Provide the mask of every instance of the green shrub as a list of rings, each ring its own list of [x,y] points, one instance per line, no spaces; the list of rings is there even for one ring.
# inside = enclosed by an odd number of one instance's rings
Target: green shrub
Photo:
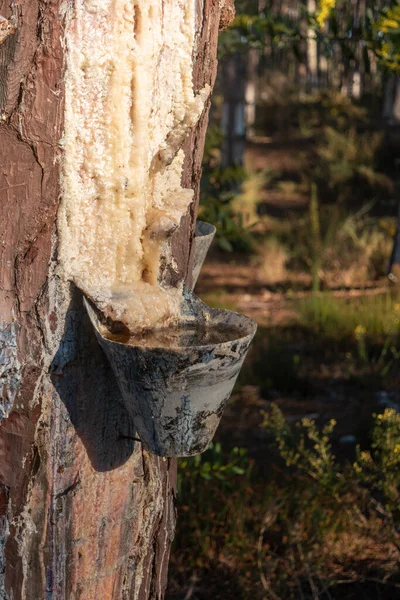
[[[383,134],[376,132],[369,132],[359,133],[354,126],[346,131],[341,131],[329,126],[325,128],[323,137],[317,148],[317,162],[312,169],[313,176],[319,183],[321,197],[329,192],[333,194],[336,201],[342,202],[346,201],[353,202],[355,198],[364,201],[379,192],[393,193],[393,182],[387,175],[377,170],[377,156],[383,140]]]
[[[383,414],[374,415],[374,425],[371,435],[371,449],[364,451],[357,449],[357,458],[353,466],[360,484],[369,486],[373,491],[377,490],[387,510],[399,514],[400,508],[400,415],[393,409],[386,409]]]
[[[389,409],[379,415],[374,415],[370,446],[364,450],[358,449],[355,461],[338,461],[333,452],[334,420],[319,428],[313,420],[305,419],[290,427],[278,406],[272,405],[270,411],[264,413],[263,429],[270,437],[273,448],[259,460],[259,467],[255,471],[244,450],[235,449],[225,453],[219,444],[215,444],[204,455],[179,461],[179,520],[172,564],[172,576],[186,572],[189,579],[194,572],[197,581],[202,581],[209,597],[225,598],[224,589],[229,589],[229,578],[236,580],[235,597],[246,599],[269,597],[273,598],[322,597],[329,590],[328,597],[340,599],[355,597],[344,593],[339,581],[344,580],[358,585],[369,577],[390,595],[398,581],[397,560],[400,537],[398,530],[400,523],[399,500],[400,478],[400,415]],[[214,574],[224,572],[224,578],[215,581]],[[369,565],[365,565],[364,556],[368,557]]]
[[[188,568],[204,567],[212,557],[217,557],[222,548],[227,546],[234,552],[238,540],[245,536],[245,525],[241,509],[243,498],[247,496],[247,490],[253,464],[248,458],[245,449],[234,448],[228,452],[223,452],[220,443],[211,444],[205,453],[194,457],[180,460],[178,474],[178,495],[183,526],[177,539],[176,546],[184,553]],[[234,521],[231,515],[235,515]],[[240,552],[239,546],[236,552]]]
[[[203,175],[201,181],[201,186],[199,218],[215,225],[217,229],[216,239],[220,249],[227,251],[250,252],[252,248],[252,241],[251,228],[245,222],[241,214],[235,212],[232,206],[232,201],[238,193],[242,184],[246,177],[246,171],[240,165],[225,167],[220,163],[220,149],[223,138],[220,128],[214,126],[208,129],[203,162]]]

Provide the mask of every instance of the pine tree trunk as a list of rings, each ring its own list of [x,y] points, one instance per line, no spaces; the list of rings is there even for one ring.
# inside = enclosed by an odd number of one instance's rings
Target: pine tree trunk
[[[254,136],[254,128],[256,116],[257,76],[257,70],[259,62],[259,49],[250,49],[247,54],[247,67],[246,72],[245,95],[245,116],[246,136]]]
[[[309,27],[307,31],[307,63],[308,91],[310,93],[317,91],[319,85],[318,74],[318,46],[315,32],[312,27]],[[314,14],[316,10],[316,0],[307,0],[307,10],[308,14]]]
[[[397,82],[397,77],[393,74],[389,74],[384,81],[383,98],[383,119],[388,121],[390,123],[393,117],[393,109],[395,105]]]
[[[222,76],[223,103],[222,110],[221,128],[224,135],[221,157],[221,164],[226,167],[237,165],[243,165],[246,133],[245,111],[246,69],[246,59],[241,53],[235,53],[224,60],[221,70]]]
[[[58,273],[57,212],[59,204],[64,106],[64,9],[80,4],[81,0],[0,0],[0,14],[16,25],[16,32],[6,36],[0,47],[0,180],[1,267],[0,294],[0,476],[1,484],[0,521],[0,599],[5,600],[95,600],[162,599],[165,593],[169,553],[175,525],[174,500],[177,461],[155,457],[142,449],[120,397],[118,385],[95,338],[82,305],[82,294],[73,284],[64,282]],[[197,1],[196,50],[193,74],[194,90],[215,82],[218,23],[228,21],[232,8],[216,0]],[[174,239],[174,256],[182,274],[190,278],[190,248],[197,208],[202,153],[207,122],[207,109],[184,145],[186,157],[182,184],[195,190],[195,200]],[[167,12],[169,0],[160,0]]]

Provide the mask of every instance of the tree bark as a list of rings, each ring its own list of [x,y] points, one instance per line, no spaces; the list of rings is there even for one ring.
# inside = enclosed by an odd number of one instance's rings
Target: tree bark
[[[0,598],[12,600],[68,599],[101,600],[163,598],[166,585],[168,558],[175,525],[174,499],[177,461],[153,456],[142,449],[121,399],[116,380],[97,342],[83,308],[81,292],[71,284],[62,281],[58,273],[56,216],[60,198],[64,94],[63,0],[0,0],[0,14],[17,25],[16,33],[7,36],[0,46],[0,216],[1,232],[0,331],[0,482]],[[183,275],[190,279],[190,250],[197,210],[201,163],[208,114],[207,110],[184,144],[186,158],[182,185],[195,189],[195,200],[174,239],[174,256]],[[215,0],[197,0],[197,35],[193,74],[194,90],[215,82],[218,25],[221,18],[226,21],[233,8]]]

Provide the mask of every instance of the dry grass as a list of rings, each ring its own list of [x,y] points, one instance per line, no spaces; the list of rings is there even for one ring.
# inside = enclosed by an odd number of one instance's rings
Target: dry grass
[[[266,284],[274,284],[278,282],[286,281],[288,276],[286,267],[289,256],[288,249],[275,238],[271,237],[266,239],[258,245],[253,263],[258,269],[258,279]]]

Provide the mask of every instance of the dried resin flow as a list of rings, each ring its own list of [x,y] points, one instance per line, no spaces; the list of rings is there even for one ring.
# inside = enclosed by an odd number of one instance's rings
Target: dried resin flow
[[[173,288],[159,282],[161,259],[170,263],[168,238],[179,224],[193,197],[193,190],[182,188],[181,181],[184,152],[180,149],[190,128],[195,125],[202,112],[210,91],[208,85],[195,96],[191,78],[195,26],[194,1],[184,3],[161,0],[91,0],[84,2],[80,0],[66,13],[66,94],[63,178],[63,199],[59,215],[60,257],[65,276],[72,280],[110,316],[127,324],[132,331],[168,324],[179,314],[182,292],[179,286]]]

